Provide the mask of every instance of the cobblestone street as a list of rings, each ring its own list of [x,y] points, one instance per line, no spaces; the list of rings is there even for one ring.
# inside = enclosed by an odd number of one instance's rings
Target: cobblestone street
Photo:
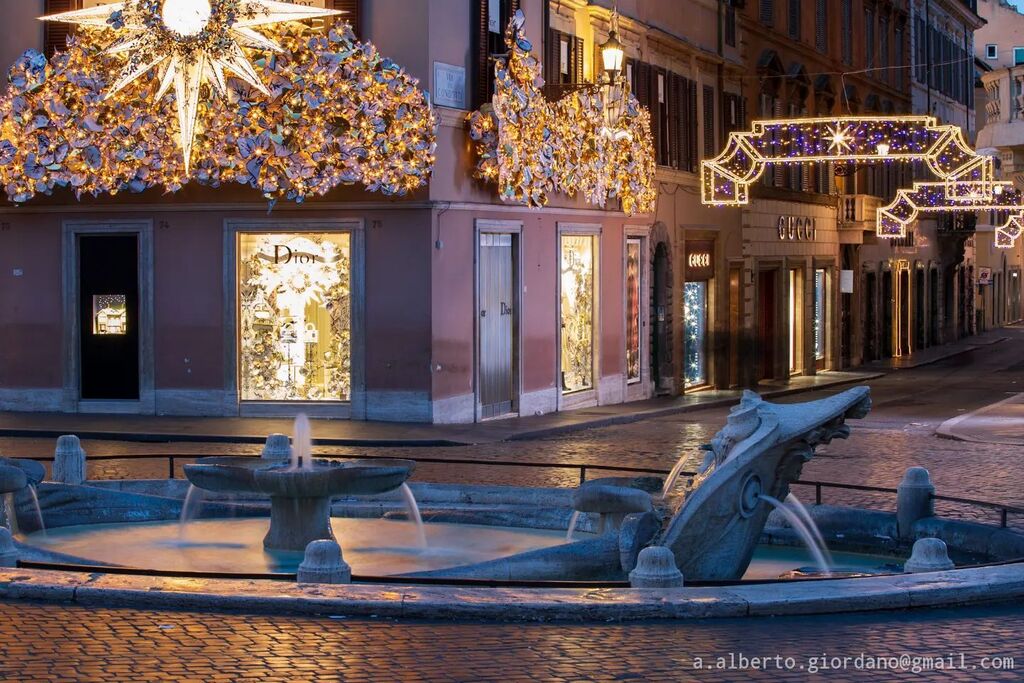
[[[807,618],[772,618],[675,623],[603,624],[492,624],[310,618],[285,619],[268,616],[144,611],[23,604],[0,606],[0,679],[7,681],[134,681],[138,680],[259,682],[340,681],[729,681],[761,680],[896,681],[913,680],[1020,681],[1024,657],[1018,636],[1024,626],[1024,608],[1014,606]],[[865,669],[868,656],[891,658],[880,671],[857,670],[860,655]],[[754,657],[772,660],[755,671],[749,660]],[[964,667],[964,671],[933,671],[938,665]],[[845,666],[837,658],[849,657]]]

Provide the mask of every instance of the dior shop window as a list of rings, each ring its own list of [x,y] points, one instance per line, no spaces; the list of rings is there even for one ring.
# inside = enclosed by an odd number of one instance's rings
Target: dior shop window
[[[595,341],[595,305],[597,276],[596,272],[598,240],[597,234],[564,234],[560,234],[560,267],[559,283],[560,317],[560,387],[563,396],[581,394],[595,389],[596,346]]]
[[[350,400],[352,385],[352,236],[349,232],[255,233],[240,232],[238,236],[238,374],[239,399],[244,402],[345,402]]]

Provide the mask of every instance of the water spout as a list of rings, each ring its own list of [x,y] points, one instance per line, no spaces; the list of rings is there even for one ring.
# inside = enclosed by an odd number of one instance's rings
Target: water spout
[[[809,530],[801,518],[795,511],[776,499],[762,494],[760,498],[771,505],[781,513],[800,537],[813,557],[821,573],[827,576],[831,574],[831,568],[822,551],[815,540],[813,533]]]
[[[572,543],[574,534],[579,519],[582,513],[578,511],[574,511],[569,521],[568,528],[566,536],[566,542]]]
[[[308,471],[313,469],[311,426],[308,417],[304,414],[300,414],[295,417],[292,442],[291,469]]]
[[[672,489],[681,474],[686,462],[686,457],[685,455],[679,459],[670,472],[665,480],[661,494],[661,498],[664,499]]]
[[[205,496],[204,490],[190,484],[183,503],[179,520],[179,538],[184,536],[187,523],[195,518],[197,512]]]
[[[20,529],[18,523],[14,493],[6,493],[4,496],[4,502],[10,533],[11,531],[12,536],[16,536],[20,533]]]
[[[786,504],[793,509],[796,514],[800,516],[808,529],[812,534],[830,567],[834,565],[829,549],[823,535],[807,509],[802,503],[794,494],[790,493],[785,500]]]
[[[407,508],[410,520],[414,522],[417,534],[417,540],[419,547],[424,548],[428,547],[425,529],[424,525],[418,505],[411,489],[406,483],[403,483],[399,489]]]
[[[38,525],[38,529],[41,533],[43,537],[47,537],[44,520],[37,493],[36,486],[30,485],[27,487],[32,501]]]

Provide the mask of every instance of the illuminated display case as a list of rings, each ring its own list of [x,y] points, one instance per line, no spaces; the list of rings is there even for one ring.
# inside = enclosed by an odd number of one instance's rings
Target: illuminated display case
[[[561,369],[563,394],[594,389],[594,292],[595,238],[590,235],[562,235],[561,240],[561,302]]]
[[[122,294],[115,295],[93,295],[93,334],[98,336],[117,335],[127,335],[127,315],[126,296]]]
[[[239,235],[239,384],[241,401],[348,401],[351,393],[351,269],[350,236],[346,233],[243,234]]]
[[[635,383],[641,381],[641,351],[640,342],[641,312],[640,308],[641,296],[641,282],[640,257],[641,241],[637,239],[628,239],[626,245],[626,310],[627,320],[626,351],[627,383]]]
[[[815,359],[820,362],[826,358],[826,336],[827,314],[828,284],[826,269],[815,269],[814,274],[814,316],[813,323]]]
[[[684,381],[686,389],[707,384],[706,340],[708,320],[708,287],[706,281],[684,283]]]

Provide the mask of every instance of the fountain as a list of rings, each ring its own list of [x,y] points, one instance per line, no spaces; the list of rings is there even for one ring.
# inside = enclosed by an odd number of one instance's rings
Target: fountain
[[[317,540],[334,540],[331,524],[331,499],[336,496],[349,495],[367,496],[383,494],[400,488],[412,473],[416,463],[406,460],[361,460],[344,462],[312,458],[309,424],[305,416],[299,416],[296,421],[290,462],[269,460],[265,458],[214,457],[201,459],[194,464],[185,466],[185,474],[192,485],[200,489],[222,493],[256,493],[270,496],[271,505],[270,527],[263,541],[264,548],[270,550],[303,551],[310,542]]]
[[[771,496],[761,495],[760,499],[768,503],[782,514],[801,539],[814,558],[819,572],[824,575],[832,574],[830,563],[826,558],[814,535],[802,517],[794,510]]]
[[[16,507],[16,496],[23,490],[27,490],[34,512],[36,529],[45,532],[45,527],[36,491],[37,487],[45,476],[45,468],[40,464],[31,460],[0,457],[0,494],[3,498],[4,502],[0,511],[0,517],[4,517],[12,533],[19,533],[20,527]]]

